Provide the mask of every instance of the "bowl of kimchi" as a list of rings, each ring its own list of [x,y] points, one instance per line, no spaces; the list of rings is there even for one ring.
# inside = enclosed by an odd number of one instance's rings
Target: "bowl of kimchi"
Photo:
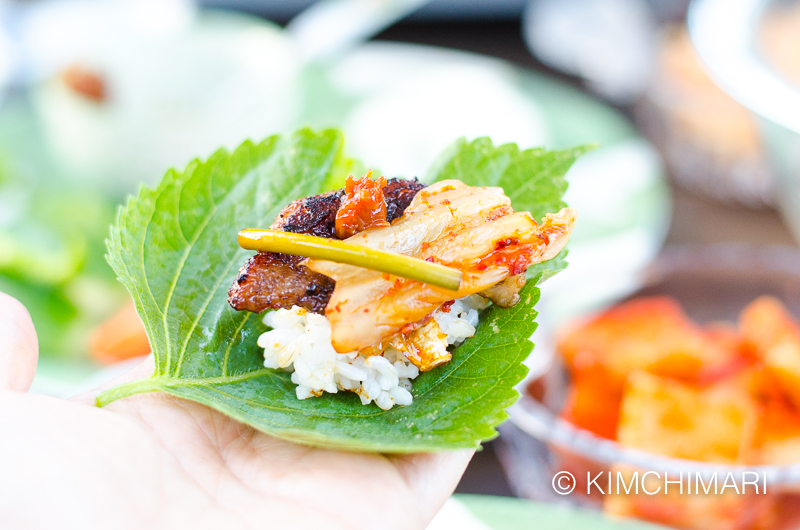
[[[550,367],[530,375],[519,388],[524,397],[509,410],[511,421],[501,427],[501,459],[513,490],[522,497],[590,506],[615,516],[632,517],[680,528],[753,529],[797,528],[800,521],[800,251],[793,248],[725,244],[699,247],[667,248],[652,265],[642,288],[618,304],[568,323],[550,337],[537,337],[537,348],[552,354]]]

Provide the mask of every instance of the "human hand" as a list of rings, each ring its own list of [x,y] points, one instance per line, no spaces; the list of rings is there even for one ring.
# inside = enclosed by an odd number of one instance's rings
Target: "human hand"
[[[423,529],[453,491],[473,452],[468,451],[392,456],[315,449],[280,440],[243,425],[207,407],[161,393],[139,395],[113,403],[102,409],[93,406],[96,394],[106,386],[68,400],[26,393],[34,377],[38,353],[36,334],[26,310],[15,299],[0,293],[0,519],[4,528],[74,528],[89,529],[228,528]],[[154,370],[152,358],[108,386],[148,376]]]

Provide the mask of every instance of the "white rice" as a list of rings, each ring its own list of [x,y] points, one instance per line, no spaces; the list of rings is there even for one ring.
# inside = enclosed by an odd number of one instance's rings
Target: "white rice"
[[[357,393],[364,405],[374,402],[385,411],[396,405],[408,405],[412,404],[411,381],[419,375],[419,369],[398,350],[390,346],[380,355],[365,356],[357,352],[338,354],[331,345],[331,326],[327,318],[295,306],[290,309],[282,309],[267,313],[262,321],[272,329],[259,336],[257,344],[264,349],[264,366],[268,368],[282,368],[292,372],[291,381],[297,385],[296,394],[299,400],[319,396],[324,392],[337,393],[340,389]],[[473,295],[455,301],[449,308],[435,312],[433,318],[446,336],[443,344],[431,344],[430,347],[444,349],[448,345],[457,345],[474,335],[478,320],[478,310],[486,306],[482,297]]]
[[[467,338],[472,337],[475,333],[479,318],[478,310],[485,308],[487,302],[483,298],[477,295],[471,295],[469,296],[455,300],[451,306],[444,311],[438,311],[434,312],[433,317],[443,332],[447,334],[447,345],[459,345]]]

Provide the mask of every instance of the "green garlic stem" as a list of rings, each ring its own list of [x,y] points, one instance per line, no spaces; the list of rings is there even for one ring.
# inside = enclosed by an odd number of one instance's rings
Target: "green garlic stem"
[[[239,244],[243,249],[289,254],[347,264],[387,273],[455,291],[459,289],[463,273],[456,269],[405,255],[353,244],[342,241],[301,234],[265,229],[245,229],[239,232],[238,239]]]

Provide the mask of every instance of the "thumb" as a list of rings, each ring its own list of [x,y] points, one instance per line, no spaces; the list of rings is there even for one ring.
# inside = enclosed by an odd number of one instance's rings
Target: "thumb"
[[[34,326],[29,313],[21,303],[11,296],[0,292],[0,389],[13,390],[23,392],[28,390],[34,378],[38,357],[38,342]]]
[[[455,489],[474,453],[474,450],[456,450],[433,453],[420,453],[390,457],[417,499],[417,513],[420,519],[427,525],[439,511]]]

